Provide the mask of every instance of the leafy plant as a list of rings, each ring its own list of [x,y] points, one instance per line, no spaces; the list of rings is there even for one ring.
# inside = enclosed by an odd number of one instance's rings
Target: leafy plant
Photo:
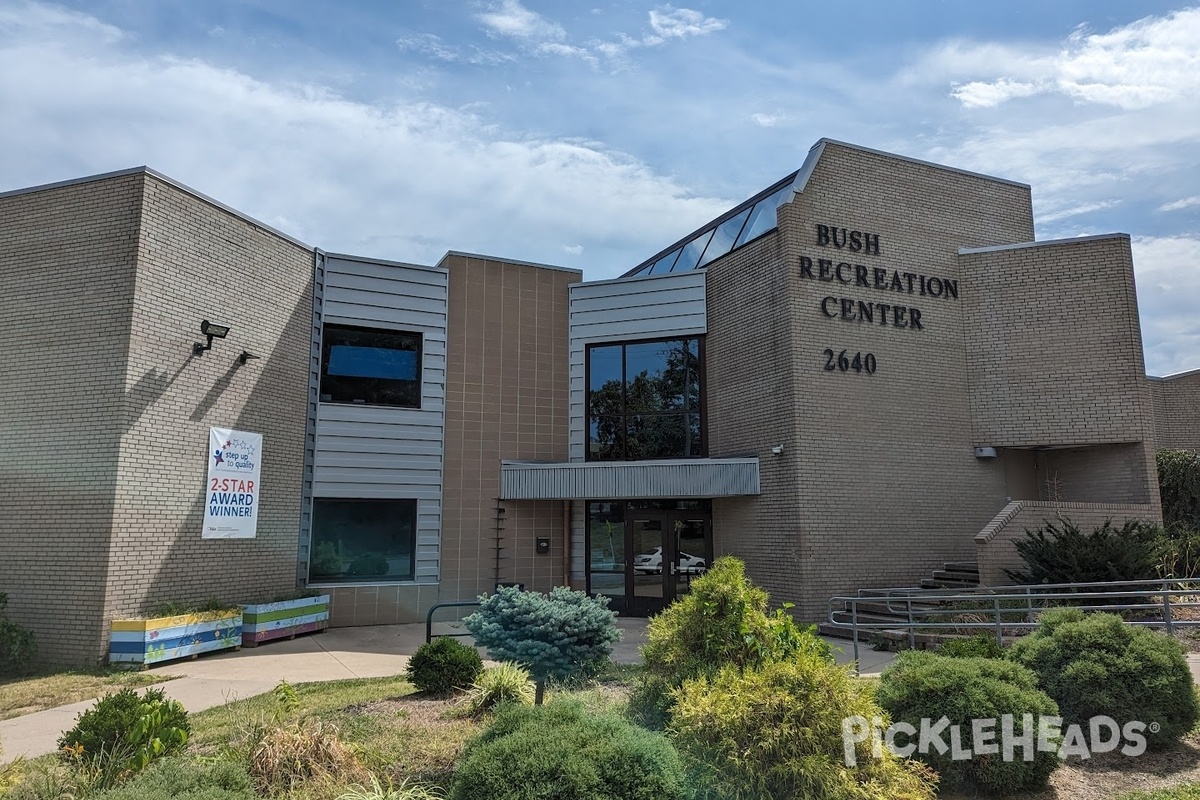
[[[457,768],[451,793],[452,800],[523,800],[537,798],[570,798],[574,800],[619,800],[648,799],[681,800],[687,796],[684,773],[677,755],[666,737],[642,729],[613,714],[588,714],[578,702],[559,700],[540,706],[508,706],[499,710],[493,724],[468,745]]]
[[[487,648],[493,660],[514,662],[527,667],[536,681],[535,703],[542,704],[546,678],[564,678],[580,670],[595,666],[607,660],[620,633],[616,626],[614,613],[607,609],[608,597],[593,597],[566,587],[556,587],[548,595],[523,591],[516,587],[503,587],[494,594],[480,597],[480,610],[464,619],[464,623],[479,645]]]
[[[756,667],[774,660],[784,660],[803,654],[811,654],[832,662],[832,654],[827,644],[815,635],[814,628],[798,626],[789,613],[790,603],[767,615],[768,594],[745,578],[744,563],[729,556],[717,559],[705,575],[693,581],[690,593],[650,620],[642,655],[648,671],[675,687],[686,679],[704,675],[712,676],[728,665],[740,668]]]
[[[920,730],[923,720],[948,719],[951,726],[959,726],[965,738],[970,741],[973,720],[1001,720],[1004,715],[1013,715],[1015,736],[1024,735],[1024,715],[1029,714],[1034,720],[1057,714],[1057,705],[1037,687],[1037,678],[1030,670],[1009,661],[978,657],[950,657],[929,652],[904,651],[884,673],[876,693],[877,700],[895,722],[905,722]],[[933,746],[928,753],[914,753],[914,757],[924,761],[937,771],[946,787],[995,794],[1031,790],[1044,786],[1059,762],[1057,753],[1038,750],[1026,761],[1022,752],[1006,760],[1002,751],[995,754],[976,753],[968,760],[953,760],[951,752],[941,753]],[[1036,741],[1037,722],[1033,722],[1030,732],[1031,741]],[[897,736],[896,745],[903,747],[910,742]],[[1000,738],[1000,722],[996,722],[996,739]]]
[[[186,710],[177,701],[166,698],[161,689],[147,689],[142,698],[129,687],[118,692],[107,694],[77,717],[76,725],[59,737],[58,746],[64,758],[78,765],[81,769],[98,771],[100,788],[107,788],[144,769],[155,759],[178,752],[186,745],[191,729]]]
[[[483,669],[482,661],[476,649],[448,637],[438,637],[429,642],[421,645],[409,659],[406,676],[419,690],[441,695],[447,694],[456,689],[472,685]]]
[[[943,640],[937,651],[938,655],[957,658],[985,658],[996,659],[1003,658],[1005,654],[1004,648],[997,642],[994,636],[984,633],[980,633],[967,637]]]
[[[313,781],[362,781],[369,777],[353,751],[341,741],[336,727],[316,719],[306,719],[286,727],[276,728],[265,734],[250,757],[249,772],[257,791],[266,796],[285,794]]]
[[[214,597],[201,602],[163,601],[155,605],[151,611],[152,616],[165,617],[196,614],[203,616],[213,617],[241,610],[239,606],[229,604]]]
[[[1150,580],[1157,575],[1157,547],[1163,531],[1158,525],[1137,520],[1128,520],[1119,529],[1109,520],[1087,535],[1068,519],[1063,519],[1060,527],[1047,520],[1044,528],[1026,532],[1026,538],[1013,543],[1027,567],[1026,571],[1005,571],[1009,578],[1020,584],[1047,584]]]
[[[1179,524],[1192,528],[1200,528],[1200,453],[1178,450],[1161,450],[1156,453],[1156,459],[1164,521],[1165,525]]]
[[[180,797],[189,800],[253,800],[257,797],[251,780],[243,766],[225,762],[204,762],[192,759],[168,758],[158,761],[142,773],[116,788],[94,796],[93,800],[175,800]]]
[[[1043,613],[1038,630],[1013,644],[1009,657],[1036,673],[1042,689],[1057,702],[1065,726],[1073,723],[1085,726],[1093,716],[1107,715],[1122,726],[1131,721],[1158,724],[1158,731],[1146,730],[1147,747],[1159,750],[1190,732],[1200,718],[1195,683],[1180,644],[1164,634],[1125,624],[1117,614],[1084,614],[1076,608],[1060,608]]]
[[[338,796],[336,800],[442,800],[443,796],[439,791],[416,784],[410,784],[407,779],[403,780],[398,784],[394,784],[389,780],[386,786],[382,784],[376,776],[371,774],[371,786],[357,785],[351,786],[349,790]]]
[[[843,736],[843,719],[857,716],[867,720],[884,716],[866,683],[852,679],[845,668],[835,665],[817,653],[808,652],[742,669],[734,664],[727,664],[711,677],[704,675],[684,682],[671,712],[673,739],[694,772],[700,798],[727,798],[741,800],[772,800],[776,798],[808,798],[812,800],[932,800],[935,778],[917,762],[901,761],[884,750],[879,758],[873,757],[869,742],[856,746],[854,764],[848,767]]]
[[[5,612],[8,602],[7,594],[0,592],[0,678],[21,676],[33,670],[37,649],[35,636],[30,630],[7,619]]]
[[[535,697],[535,688],[529,671],[516,664],[503,662],[495,666],[484,669],[468,692],[467,705],[472,714],[480,714],[505,703],[512,703],[528,705],[533,704]]]
[[[343,571],[344,562],[335,544],[330,541],[322,541],[317,544],[313,553],[310,565],[310,573],[314,576],[321,576],[338,575]]]

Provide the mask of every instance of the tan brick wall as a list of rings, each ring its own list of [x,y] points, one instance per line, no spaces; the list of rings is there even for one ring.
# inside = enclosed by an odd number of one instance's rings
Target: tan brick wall
[[[452,254],[439,264],[450,270],[441,594],[441,600],[470,599],[493,588],[496,578],[496,511],[501,459],[563,461],[568,460],[568,284],[581,280],[581,273]],[[505,506],[499,580],[525,583],[527,589],[545,591],[564,582],[564,516],[561,502],[507,501]],[[537,536],[551,539],[550,554],[535,554]]]
[[[973,537],[1006,502],[1003,467],[974,458],[963,333],[966,280],[959,273],[958,248],[1023,241],[1033,237],[1029,188],[828,143],[803,193],[781,208],[777,241],[714,263],[709,269],[709,429],[712,455],[758,454],[763,468],[763,496],[718,501],[714,508],[716,549],[745,556],[752,576],[779,600],[797,601],[799,616],[814,620],[826,614],[828,597],[860,587],[910,585],[945,560],[969,560],[974,554]],[[918,282],[912,294],[874,287],[876,267],[885,269],[889,286],[893,270],[958,281],[959,299],[921,296]],[[895,327],[890,309],[887,324],[842,319],[841,298],[849,299],[855,317],[859,301],[920,308],[923,328]],[[819,245],[816,226],[820,224],[879,235],[879,255]],[[875,355],[876,374],[825,370],[825,349]],[[800,274],[801,256],[814,261],[813,279]],[[818,259],[832,259],[828,280],[821,280]],[[821,309],[824,297],[833,298],[834,319]],[[866,287],[858,284],[857,264],[866,267]],[[843,279],[839,282],[834,267],[844,261]],[[780,457],[770,452],[777,443],[785,447]]]
[[[126,402],[120,420],[122,436],[113,526],[106,614],[111,618],[143,612],[160,601],[196,602],[213,598],[229,603],[266,599],[295,588],[312,309],[312,251],[152,176],[147,175],[131,339],[125,379]],[[201,538],[209,427],[228,427],[264,435],[257,538],[209,541]],[[215,340],[212,350],[196,357],[191,351],[202,319],[232,326],[228,338]],[[240,366],[236,358],[244,350],[260,357]]]
[[[1149,384],[1154,414],[1156,449],[1179,449],[1200,451],[1200,369],[1173,377],[1149,379]]]
[[[4,289],[0,293],[0,510],[0,591],[9,594],[8,616],[34,630],[42,658],[50,662],[95,662],[98,657],[121,430],[118,422],[125,399],[126,351],[131,322],[141,200],[141,175],[126,176],[0,198],[0,260]]]
[[[1156,506],[1145,504],[1095,503],[1064,503],[1041,501],[1018,501],[1008,505],[975,538],[981,583],[986,586],[1013,585],[1013,581],[1006,575],[1005,570],[1024,571],[1026,567],[1013,543],[1025,539],[1025,533],[1043,527],[1049,522],[1060,528],[1067,520],[1088,534],[1110,518],[1117,527],[1132,519],[1161,521]]]
[[[965,329],[975,437],[979,442],[999,446],[1041,445],[1050,442],[1076,444],[1149,441],[1152,437],[1150,397],[1146,382],[1128,236],[1082,240],[963,255]]]

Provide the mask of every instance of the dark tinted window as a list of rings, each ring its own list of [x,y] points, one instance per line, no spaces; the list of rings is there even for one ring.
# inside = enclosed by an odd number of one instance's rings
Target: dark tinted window
[[[326,325],[323,332],[320,399],[325,402],[383,405],[419,408],[421,397],[421,334],[370,328],[335,325]]]
[[[366,499],[314,498],[312,544],[309,559],[310,579],[315,582],[360,582],[413,580],[415,567],[416,499]]]

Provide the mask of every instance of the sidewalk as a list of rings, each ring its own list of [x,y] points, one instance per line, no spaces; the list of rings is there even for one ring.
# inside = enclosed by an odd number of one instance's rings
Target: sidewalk
[[[331,628],[323,633],[159,666],[146,670],[149,675],[181,676],[154,686],[181,703],[191,713],[270,691],[282,679],[294,684],[357,678],[387,677],[405,672],[408,657],[424,642],[424,624]],[[36,757],[53,751],[62,732],[72,727],[78,714],[93,705],[93,699],[0,722],[1,764],[21,756]],[[616,663],[638,663],[638,649],[645,642],[646,619],[618,618],[623,637],[615,646],[612,658]],[[895,657],[892,653],[874,651],[864,645],[860,651],[862,675],[877,674]],[[826,640],[843,651],[836,656],[839,663],[850,662],[850,642]]]

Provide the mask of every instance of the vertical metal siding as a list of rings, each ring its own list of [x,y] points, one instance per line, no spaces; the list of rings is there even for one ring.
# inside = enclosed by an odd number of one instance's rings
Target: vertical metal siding
[[[584,359],[586,346],[590,344],[701,335],[707,332],[706,305],[706,271],[697,269],[686,273],[611,281],[572,284],[570,288],[569,418],[570,430],[570,461],[585,461],[586,434],[584,430],[586,389]]]
[[[313,494],[318,497],[389,499],[417,499],[416,580],[437,581],[440,571],[440,539],[442,509],[448,291],[448,272],[442,269],[327,256],[324,287],[324,322],[411,331],[422,334],[422,397],[420,410],[317,402],[315,458]],[[321,351],[316,351],[318,371]]]

